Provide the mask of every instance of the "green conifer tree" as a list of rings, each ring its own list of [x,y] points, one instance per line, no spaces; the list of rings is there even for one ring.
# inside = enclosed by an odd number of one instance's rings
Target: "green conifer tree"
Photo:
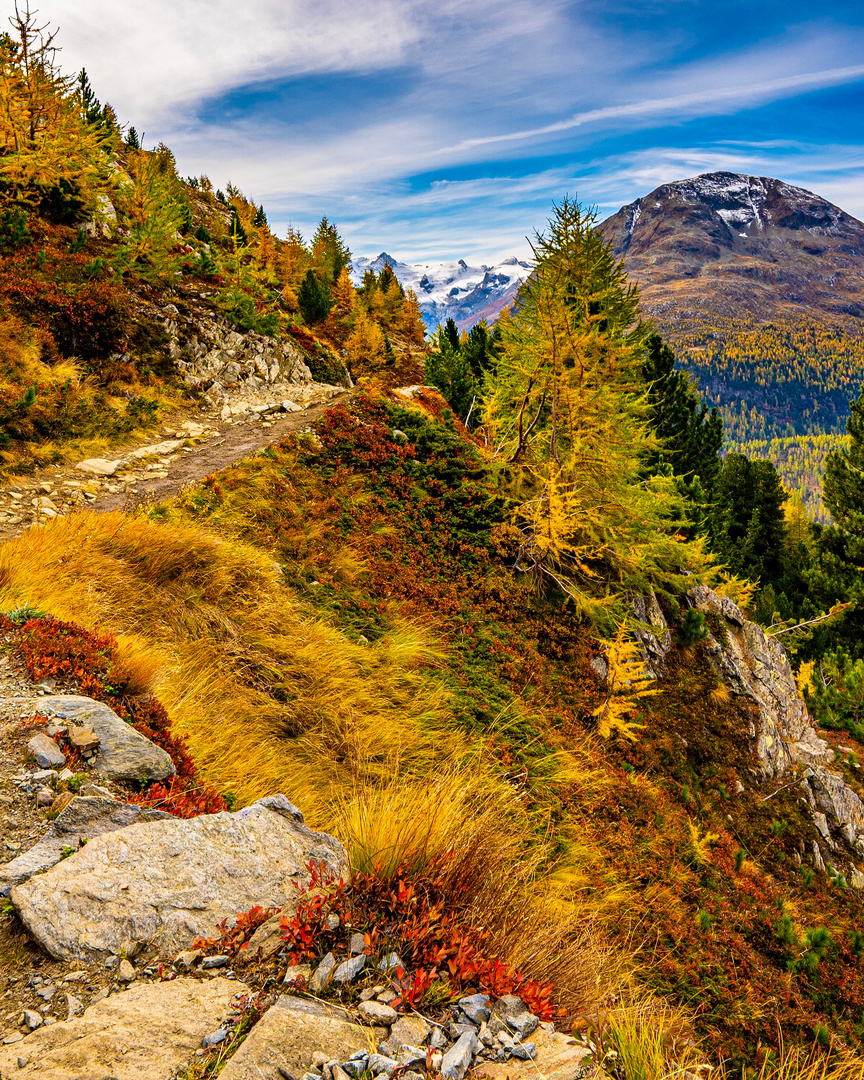
[[[683,589],[682,571],[706,566],[702,540],[687,544],[676,525],[683,511],[673,478],[646,475],[646,460],[660,445],[650,426],[641,367],[648,328],[640,319],[636,286],[628,285],[623,266],[594,226],[597,216],[566,198],[555,210],[547,231],[534,241],[535,271],[520,290],[514,314],[502,324],[502,348],[494,373],[487,374],[484,411],[487,439],[500,460],[518,508],[514,522],[522,535],[515,566],[563,590],[582,613],[601,622],[620,615],[622,593],[630,589],[645,590],[653,585]]]
[[[313,324],[324,321],[333,306],[333,300],[330,290],[319,283],[313,271],[308,269],[297,293],[297,299],[304,321],[308,324]]]

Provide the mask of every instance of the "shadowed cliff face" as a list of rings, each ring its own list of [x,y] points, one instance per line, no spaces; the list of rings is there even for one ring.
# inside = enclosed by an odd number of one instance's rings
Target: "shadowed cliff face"
[[[864,224],[817,195],[774,179],[719,172],[664,185],[619,211],[600,226],[633,279],[641,285],[644,308],[664,321],[695,315],[724,317],[747,315],[759,321],[801,314],[864,317]]]

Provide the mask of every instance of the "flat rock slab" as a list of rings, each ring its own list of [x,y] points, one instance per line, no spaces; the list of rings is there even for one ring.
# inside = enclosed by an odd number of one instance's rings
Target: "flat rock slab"
[[[165,456],[174,452],[180,448],[183,444],[183,440],[178,439],[166,441],[156,444],[145,446],[131,452],[130,457],[138,459],[154,455]]]
[[[602,1071],[590,1061],[590,1051],[579,1041],[564,1033],[547,1031],[539,1027],[530,1037],[530,1042],[534,1043],[537,1052],[535,1061],[524,1061],[513,1059],[504,1063],[479,1062],[473,1071],[476,1077],[485,1077],[489,1080],[553,1080],[578,1080],[596,1075],[601,1077]]]
[[[308,861],[323,862],[340,874],[348,871],[342,846],[327,834],[310,831],[303,823],[301,813],[283,796],[270,796],[238,812],[201,816],[186,820],[170,818],[145,822],[95,837],[85,847],[48,870],[11,889],[11,900],[31,936],[54,957],[65,960],[103,959],[109,955],[134,955],[151,940],[164,952],[175,954],[190,947],[197,936],[215,936],[219,923],[257,905],[282,908],[287,914],[296,911],[297,891],[293,885],[308,882]]]
[[[94,771],[113,780],[138,780],[161,781],[174,774],[175,768],[169,755],[128,724],[106,705],[87,697],[72,695],[57,695],[40,698],[35,709],[39,715],[59,718],[93,731],[99,739],[101,749],[94,760]]]
[[[135,985],[89,1007],[83,1016],[48,1027],[42,1027],[14,1045],[0,1048],[0,1074],[25,1080],[137,1080],[167,1080],[200,1047],[204,1037],[217,1028],[236,1004],[235,995],[248,992],[248,988],[238,981],[218,978],[204,982],[184,977],[168,982]],[[18,1068],[18,1057],[28,1058],[28,1066]]]
[[[101,476],[111,476],[125,463],[122,459],[114,461],[110,461],[105,459],[94,458],[85,460],[76,465],[76,469],[91,474]]]
[[[102,834],[142,822],[170,818],[167,813],[130,804],[125,804],[111,798],[78,796],[74,798],[64,807],[41,840],[31,848],[14,859],[0,866],[0,896],[8,896],[12,887],[57,864],[63,857],[63,848],[78,848],[82,840],[88,841]]]
[[[312,1068],[312,1056],[319,1052],[343,1062],[359,1049],[374,1052],[378,1041],[386,1035],[386,1029],[363,1027],[348,1020],[345,1013],[322,1002],[283,995],[264,1015],[220,1074],[220,1080],[282,1080],[280,1067],[293,1076],[301,1076]]]

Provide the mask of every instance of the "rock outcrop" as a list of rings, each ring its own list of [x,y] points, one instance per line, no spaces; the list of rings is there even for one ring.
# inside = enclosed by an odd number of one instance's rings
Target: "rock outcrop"
[[[705,644],[712,669],[732,694],[749,700],[754,706],[750,730],[758,772],[763,781],[777,781],[796,769],[801,777],[801,794],[808,802],[814,815],[814,862],[824,871],[826,858],[842,863],[843,844],[857,857],[864,857],[864,803],[844,779],[826,767],[834,763],[834,753],[826,741],[820,738],[797,689],[787,654],[781,643],[747,618],[729,597],[721,597],[704,585],[695,585],[688,593],[689,604],[710,617]],[[663,676],[672,641],[665,616],[653,594],[632,601],[634,613],[642,625],[635,633],[647,666],[658,678]],[[864,889],[864,875],[854,867],[848,867],[852,884]],[[605,671],[597,670],[598,677],[605,678]]]
[[[249,991],[240,981],[220,978],[205,982],[182,976],[172,981],[136,985],[90,1006],[82,1016],[39,1029],[13,1045],[0,1047],[0,1073],[1,1077],[38,1078],[42,1080],[108,1080],[162,1080],[177,1073],[203,1041],[236,1006],[235,995]]]
[[[36,710],[39,715],[63,719],[85,730],[92,730],[99,739],[100,749],[94,760],[94,770],[109,779],[160,781],[174,774],[175,768],[169,755],[124,721],[106,705],[84,696],[67,695],[41,697]]]
[[[167,813],[99,796],[75,797],[60,813],[41,840],[16,858],[0,866],[0,896],[7,896],[14,885],[19,884],[57,864],[67,854],[100,835],[143,822],[171,818]]]
[[[706,586],[697,585],[687,594],[696,610],[712,613],[720,619],[723,630],[719,637],[710,632],[706,640],[711,665],[733,694],[750,698],[757,707],[759,720],[751,733],[756,739],[756,753],[760,769],[766,778],[782,776],[792,765],[823,765],[833,761],[833,754],[826,742],[818,737],[805,705],[798,692],[786,652],[780,642],[768,636],[760,626],[747,620],[737,606],[727,597],[720,597]]]
[[[113,954],[133,956],[151,942],[167,954],[188,948],[197,936],[214,936],[220,921],[257,905],[296,911],[298,885],[308,881],[308,861],[323,862],[336,871],[346,870],[345,852],[335,838],[306,828],[301,813],[283,796],[270,796],[233,814],[221,813],[184,820],[175,818],[145,822],[95,837],[83,848],[45,872],[11,889],[11,900],[31,936],[55,958],[67,960],[101,959]]]

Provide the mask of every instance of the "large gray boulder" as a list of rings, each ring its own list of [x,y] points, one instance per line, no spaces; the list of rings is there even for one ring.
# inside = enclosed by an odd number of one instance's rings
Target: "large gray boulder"
[[[283,795],[270,796],[238,812],[206,815],[186,820],[171,818],[137,824],[93,838],[86,846],[47,871],[11,889],[11,900],[31,936],[54,957],[65,960],[93,960],[125,952],[131,957],[150,942],[171,955],[189,947],[197,936],[215,936],[219,923],[257,905],[282,908],[287,914],[296,911],[298,886],[308,881],[308,861],[322,862],[338,873],[347,872],[345,852],[333,837],[307,829],[300,812]]]
[[[761,627],[749,621],[728,597],[719,597],[707,586],[697,585],[687,594],[695,607],[702,612],[712,612],[719,617],[725,634],[708,634],[706,644],[711,665],[733,694],[749,698],[755,704],[758,719],[751,733],[756,739],[756,755],[764,778],[780,777],[793,765],[824,765],[833,761],[833,753],[827,743],[819,738],[795,683],[788,657],[781,643],[767,635]]]
[[[40,698],[35,709],[39,715],[59,718],[86,729],[91,729],[100,739],[100,748],[94,760],[94,771],[110,779],[160,781],[174,774],[175,768],[170,756],[123,720],[106,705],[84,696],[68,695],[57,695]]]
[[[14,859],[0,866],[0,896],[8,896],[12,887],[48,869],[62,860],[65,849],[78,849],[82,841],[88,842],[97,836],[141,822],[169,818],[167,813],[103,797],[75,797],[61,812],[38,843]]]

